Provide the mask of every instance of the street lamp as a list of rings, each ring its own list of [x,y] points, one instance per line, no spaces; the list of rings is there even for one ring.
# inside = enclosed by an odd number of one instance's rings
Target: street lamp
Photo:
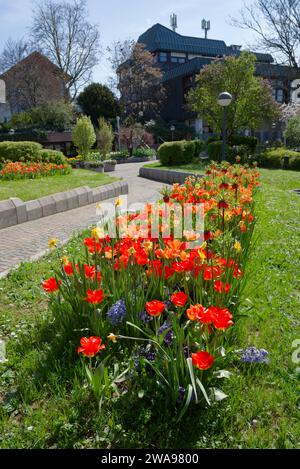
[[[174,137],[175,127],[173,124],[170,128],[170,129],[172,133],[172,141],[174,141]]]
[[[223,107],[224,110],[223,115],[222,137],[223,142],[222,149],[222,161],[226,161],[226,148],[227,128],[227,117],[228,111],[227,113],[227,108],[231,103],[233,99],[232,95],[230,93],[226,92],[222,92],[219,96],[217,101],[219,105]]]

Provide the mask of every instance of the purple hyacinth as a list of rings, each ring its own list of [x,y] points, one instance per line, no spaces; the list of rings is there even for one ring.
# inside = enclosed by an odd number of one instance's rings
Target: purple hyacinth
[[[163,341],[165,345],[170,345],[172,342],[174,338],[174,334],[172,330],[171,329],[172,325],[171,323],[167,323],[165,322],[158,330],[158,337],[166,331],[169,330],[165,335]]]
[[[245,363],[268,363],[269,361],[269,357],[268,359],[269,353],[264,349],[258,349],[254,347],[250,347],[241,351],[241,360]]]
[[[152,316],[148,315],[146,311],[145,310],[143,311],[139,314],[139,318],[143,323],[144,324],[146,325],[148,322],[153,321],[154,318]]]
[[[107,313],[107,317],[110,324],[113,326],[123,321],[126,314],[126,305],[124,300],[121,299],[118,301],[113,305],[111,307]]]
[[[156,352],[148,348],[141,347],[138,351],[135,352],[134,357],[134,364],[137,371],[139,373],[141,372],[140,359],[144,357],[147,361],[151,363],[155,361],[156,357]],[[149,363],[146,363],[145,368],[146,372],[149,374],[153,373],[153,369]]]

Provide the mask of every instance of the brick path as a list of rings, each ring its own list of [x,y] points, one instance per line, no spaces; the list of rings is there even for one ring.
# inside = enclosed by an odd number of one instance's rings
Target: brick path
[[[95,204],[72,210],[0,230],[0,277],[6,275],[7,271],[16,266],[23,261],[37,259],[47,252],[48,240],[52,238],[57,238],[62,242],[66,241],[75,233],[83,230],[97,221],[96,210],[96,204]],[[139,168],[146,163],[131,163],[127,164],[118,165],[116,171],[112,175],[127,180],[129,186],[128,203],[149,202],[157,200],[159,196],[159,192],[164,184],[157,182],[151,181],[138,177]]]

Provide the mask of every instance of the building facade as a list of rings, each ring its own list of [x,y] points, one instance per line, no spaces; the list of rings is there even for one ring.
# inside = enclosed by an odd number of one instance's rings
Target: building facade
[[[194,128],[199,136],[209,135],[210,129],[196,114],[187,110],[185,96],[194,84],[196,76],[204,66],[226,56],[240,56],[242,46],[236,45],[227,46],[224,41],[205,38],[199,38],[180,35],[176,32],[159,24],[155,24],[138,38],[138,42],[144,44],[147,50],[153,54],[155,65],[161,68],[163,75],[162,81],[167,91],[167,97],[162,106],[160,112],[161,117],[167,122],[176,121],[184,123]],[[269,54],[253,52],[257,59],[256,68],[256,75],[269,80],[272,86],[274,99],[280,104],[289,103],[293,91],[292,84],[295,80],[300,79],[300,70],[288,66],[275,64],[273,57]],[[256,131],[256,135],[262,140],[274,139],[280,137],[280,129],[272,127]]]
[[[2,74],[0,78],[5,85],[6,103],[0,104],[0,123],[9,120],[11,116],[35,107],[45,102],[58,101],[67,101],[69,96],[66,84],[69,78],[54,64],[47,58],[38,52],[34,52]]]

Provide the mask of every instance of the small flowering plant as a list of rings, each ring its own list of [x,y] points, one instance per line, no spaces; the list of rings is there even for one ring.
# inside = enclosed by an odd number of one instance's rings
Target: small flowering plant
[[[225,163],[221,165],[211,164],[204,178],[189,177],[183,185],[174,184],[168,195],[168,199],[155,206],[148,204],[144,211],[133,213],[122,213],[119,209],[123,202],[118,199],[116,203],[116,237],[110,237],[99,227],[92,230],[89,236],[84,239],[83,249],[76,259],[62,259],[53,277],[43,281],[43,288],[50,298],[50,306],[59,335],[72,340],[75,345],[81,341],[79,352],[93,360],[93,353],[103,355],[103,361],[97,375],[97,389],[112,389],[108,382],[114,382],[114,392],[118,393],[120,387],[115,379],[114,368],[121,356],[125,368],[131,370],[125,385],[129,389],[149,387],[149,393],[163,392],[177,411],[180,419],[191,403],[204,402],[210,404],[209,390],[214,384],[215,373],[221,368],[224,360],[224,345],[237,319],[241,292],[246,280],[245,269],[255,223],[253,196],[258,185],[259,174],[256,169]],[[183,208],[185,203],[192,204],[193,223],[197,221],[199,203],[204,207],[204,229],[203,240],[194,239],[186,229],[181,239],[175,238],[176,217],[170,227],[165,226],[161,214],[164,209],[163,202],[171,211],[175,202]],[[153,236],[148,228],[149,214],[154,214],[159,222],[157,235]],[[91,361],[88,370],[90,382],[95,389],[94,375],[99,366],[91,367]],[[90,335],[90,339],[82,339],[82,331]],[[121,233],[121,225],[126,221],[126,231]],[[97,390],[99,400],[102,392]],[[102,337],[101,342],[95,337]]]

